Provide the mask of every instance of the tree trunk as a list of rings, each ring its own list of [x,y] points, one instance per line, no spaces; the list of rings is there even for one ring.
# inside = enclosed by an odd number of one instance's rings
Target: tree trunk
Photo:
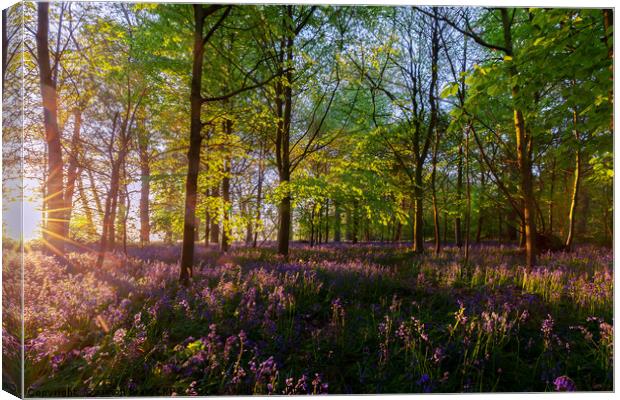
[[[129,217],[130,205],[130,197],[128,193],[128,187],[127,182],[126,173],[124,173],[124,181],[123,200],[124,200],[123,204],[122,225],[122,235],[123,251],[126,256],[127,254],[127,243],[128,239],[127,226],[127,222]]]
[[[328,243],[329,233],[329,199],[326,200],[325,219],[325,230],[324,243]]]
[[[464,264],[468,266],[469,256],[470,239],[471,219],[471,195],[470,172],[470,166],[469,143],[469,127],[466,131],[465,146],[465,168],[466,190],[466,195],[467,199],[465,219],[465,249]]]
[[[120,186],[120,170],[124,162],[126,154],[128,141],[128,135],[127,131],[130,105],[128,105],[126,115],[121,124],[120,135],[119,154],[116,160],[112,160],[112,170],[110,182],[110,188],[109,193],[106,199],[103,222],[102,234],[99,253],[96,265],[101,268],[106,253],[115,246],[115,227],[117,206]],[[118,115],[117,113],[114,118],[113,127],[114,132]]]
[[[454,222],[455,236],[455,240],[456,244],[459,248],[462,247],[462,238],[461,215],[461,209],[463,186],[463,151],[462,144],[459,144],[458,150],[457,171],[457,175],[456,192],[457,196],[456,203],[458,210]]]
[[[285,185],[287,193],[280,203],[279,209],[280,213],[279,217],[280,221],[278,235],[278,253],[287,257],[288,255],[291,225],[291,199],[288,187],[290,180],[291,169],[290,156],[290,132],[292,105],[292,70],[287,68],[285,73],[284,67],[293,64],[293,50],[294,36],[290,25],[293,20],[293,10],[291,5],[285,7],[287,15],[283,17],[284,25],[289,28],[282,39],[282,45],[283,49],[280,61],[280,73],[284,77],[285,85],[282,79],[276,84],[276,107],[278,115],[278,121],[276,143],[277,159],[280,181],[280,185]],[[285,101],[281,101],[281,95]]]
[[[211,215],[211,243],[219,244],[220,240],[220,234],[219,215]],[[220,186],[219,188],[220,182],[214,187],[212,189],[211,193],[212,197],[216,198],[220,197]]]
[[[231,165],[232,161],[230,155],[227,155],[224,161],[224,170],[225,174],[222,181],[222,190],[224,206],[223,215],[221,250],[223,252],[228,252],[230,246],[231,238],[230,214],[232,207],[230,195],[230,183]],[[226,128],[227,136],[230,135],[232,127],[232,121],[228,120],[226,122]]]
[[[526,236],[525,234],[526,230],[525,225],[525,221],[523,218],[520,222],[519,237],[519,247],[521,248],[525,248],[526,246]]]
[[[579,134],[577,130],[577,112],[573,111],[574,134],[577,141],[575,156],[575,161],[574,180],[569,215],[569,223],[568,221],[569,228],[568,235],[565,244],[566,250],[570,252],[575,234],[575,213],[577,206],[581,175],[581,149],[580,151],[581,144],[579,140]]]
[[[150,187],[150,168],[149,151],[148,134],[145,132],[141,132],[142,136],[138,141],[139,158],[141,178],[141,184],[139,205],[140,223],[140,243],[143,247],[150,243],[150,211],[149,207]]]
[[[435,254],[439,254],[441,249],[439,215],[436,190],[436,172],[438,149],[441,136],[439,130],[436,126],[438,117],[437,116],[438,87],[437,83],[438,75],[439,40],[438,23],[436,15],[437,9],[433,8],[435,17],[432,26],[432,37],[431,44],[432,48],[431,59],[432,63],[431,67],[431,83],[429,89],[429,102],[431,106],[431,113],[427,135],[430,137],[434,131],[435,137],[433,141],[432,171],[431,182],[433,209],[434,235],[435,245]]]
[[[92,211],[89,204],[85,191],[83,187],[83,184],[81,176],[81,171],[79,171],[77,175],[78,176],[77,180],[78,194],[80,198],[82,205],[87,224],[87,234],[94,237],[97,234],[94,222]]]
[[[111,196],[110,206],[108,214],[109,215],[108,228],[108,235],[107,242],[106,251],[115,247],[116,243],[116,228],[117,216],[118,204],[120,192],[120,165],[119,165],[117,174],[113,176],[110,185],[110,198]],[[120,164],[120,156],[117,163]]]
[[[71,142],[71,151],[69,157],[69,163],[67,171],[67,180],[64,198],[65,203],[64,207],[66,215],[65,218],[65,224],[63,236],[69,237],[69,230],[73,204],[73,200],[77,176],[78,174],[78,158],[81,123],[81,111],[77,106],[74,110],[74,129]]]
[[[211,218],[210,214],[207,209],[205,213],[205,238],[204,236],[205,247],[209,248],[210,238]],[[207,189],[207,197],[209,191]]]
[[[476,234],[476,243],[480,243],[481,241],[482,228],[484,219],[484,209],[480,204],[478,211],[477,231]],[[482,168],[482,162],[480,163],[481,175],[480,181],[481,187],[481,193],[485,193],[485,174]],[[480,199],[481,204],[482,204],[482,199]]]
[[[289,245],[290,232],[291,212],[291,200],[290,196],[285,196],[281,201],[279,205],[279,213],[278,242],[278,253],[286,256],[288,255]]]
[[[188,166],[185,189],[185,207],[183,239],[180,267],[180,282],[185,285],[189,285],[189,278],[192,273],[194,250],[195,215],[197,199],[197,183],[200,161],[200,155],[202,139],[201,130],[202,132],[201,109],[202,103],[201,88],[204,46],[203,42],[204,6],[194,4],[194,37],[192,75],[190,97],[190,135],[188,155]]]
[[[447,241],[448,223],[448,219],[447,214],[448,213],[444,212],[444,216],[443,233],[443,242],[446,243]]]
[[[502,233],[502,214],[501,209],[500,212],[498,214],[498,242],[501,244],[503,240]]]
[[[259,164],[258,175],[257,197],[256,212],[256,225],[261,221],[262,197],[262,189],[264,177],[264,159],[263,161],[264,153],[264,148],[261,143],[261,148]],[[257,247],[258,229],[255,229],[252,247],[255,248]]]
[[[63,168],[61,136],[58,124],[57,107],[57,94],[56,83],[53,79],[50,61],[48,32],[49,34],[49,3],[37,3],[37,16],[38,14],[36,41],[37,47],[37,58],[40,75],[40,85],[44,117],[45,139],[47,146],[48,156],[46,192],[47,216],[47,222],[43,237],[50,250],[59,255],[64,254],[64,228],[65,224],[63,180]]]
[[[435,249],[434,247],[435,254],[440,254],[441,249],[440,226],[438,204],[437,198],[436,181],[437,158],[438,146],[440,138],[439,130],[436,130],[433,152],[432,165],[431,181],[431,185],[433,208],[434,237],[435,245]]]
[[[311,212],[310,221],[310,247],[314,247],[315,235],[314,223],[315,219],[315,205],[313,204]]]
[[[249,221],[246,226],[246,236],[245,240],[246,246],[251,246],[253,241],[254,236],[253,229],[253,225],[251,221]]]
[[[352,233],[352,243],[355,244],[358,242],[359,219],[359,217],[358,202],[356,201],[355,200],[353,207],[352,217],[353,221],[351,235]]]
[[[335,210],[334,213],[334,220],[335,218],[334,227],[334,242],[339,243],[341,242],[341,212],[339,203],[336,202],[334,205]]]
[[[399,219],[396,224],[395,232],[394,233],[393,242],[397,243],[401,241],[402,233],[402,224]]]
[[[517,153],[518,163],[520,171],[520,190],[524,205],[524,222],[525,234],[526,266],[531,267],[536,264],[536,245],[535,241],[536,233],[536,225],[533,188],[533,178],[531,165],[533,145],[533,138],[526,130],[525,118],[519,105],[520,89],[518,84],[514,83],[511,88],[511,92],[514,106],[514,125],[516,137]],[[506,8],[500,9],[502,19],[504,42],[507,51],[506,56],[513,57],[513,45],[511,33],[511,19]],[[508,71],[510,81],[515,82],[518,75],[518,71],[516,65],[513,61],[508,61],[509,65]]]
[[[413,251],[416,253],[423,253],[424,251],[423,219],[423,206],[422,169],[420,165],[417,166],[415,175],[414,202],[413,234]]]
[[[102,220],[103,220],[104,213],[104,209],[98,192],[96,187],[95,182],[94,176],[92,171],[90,168],[86,168],[89,179],[89,182],[91,186],[91,190],[95,204],[97,212],[98,217]]]
[[[322,242],[322,212],[320,206],[315,215],[317,217],[316,230],[317,243],[320,245]]]
[[[513,209],[512,211],[509,215],[509,218],[506,225],[507,227],[507,232],[508,240],[511,242],[517,240],[518,229],[517,226],[519,226],[520,222],[519,218],[517,214]]]
[[[556,161],[554,157],[552,165],[552,173],[551,177],[549,197],[548,208],[548,224],[549,234],[553,236],[553,211],[554,203],[553,199],[556,174],[555,168],[556,164]]]
[[[348,241],[352,240],[352,227],[353,223],[352,214],[351,210],[347,207],[345,210],[345,240]]]

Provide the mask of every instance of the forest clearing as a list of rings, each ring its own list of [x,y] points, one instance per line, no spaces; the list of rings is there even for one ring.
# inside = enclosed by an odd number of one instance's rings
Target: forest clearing
[[[21,3],[3,11],[3,390],[24,397],[250,395],[591,391],[613,391],[614,333],[613,11],[609,9],[199,4],[88,2]]]

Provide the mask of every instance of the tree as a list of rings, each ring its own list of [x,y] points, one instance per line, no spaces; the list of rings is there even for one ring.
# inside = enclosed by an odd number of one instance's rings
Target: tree
[[[44,232],[45,239],[50,250],[57,254],[62,255],[64,251],[64,243],[65,239],[64,232],[65,214],[63,162],[60,130],[58,124],[58,112],[56,82],[50,60],[49,43],[49,3],[38,3],[37,8],[37,57],[39,70],[41,95],[43,106],[45,137],[48,153],[46,192],[47,214],[47,225]]]
[[[202,89],[202,79],[205,45],[221,25],[230,12],[231,7],[194,5],[194,42],[190,102],[191,106],[190,117],[190,143],[187,155],[188,163],[185,191],[185,208],[183,238],[181,261],[180,281],[184,284],[188,284],[192,268],[194,252],[194,242],[196,213],[198,170],[199,170],[203,123],[201,117],[203,98],[201,93]],[[204,31],[205,20],[223,8],[224,10],[205,35]]]

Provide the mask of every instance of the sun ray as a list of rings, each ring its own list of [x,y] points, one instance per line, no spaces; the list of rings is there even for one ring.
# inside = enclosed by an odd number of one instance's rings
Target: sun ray
[[[45,210],[47,213],[51,213],[56,212],[70,210],[73,208],[71,207],[61,207],[59,208],[53,208],[55,209],[48,208]]]
[[[60,191],[50,194],[42,199],[44,202],[49,201],[49,200],[63,195],[63,192],[61,191]]]
[[[58,256],[63,257],[64,257],[64,254],[58,248],[48,241],[43,237],[42,236],[41,240],[48,249]]]
[[[54,222],[66,222],[70,221],[68,219],[58,218],[49,218],[45,219],[49,222],[51,221]]]
[[[91,248],[80,243],[67,237],[61,235],[57,233],[44,228],[41,228],[42,232],[57,239],[63,240],[64,241],[70,244],[78,247],[85,250],[91,250]]]

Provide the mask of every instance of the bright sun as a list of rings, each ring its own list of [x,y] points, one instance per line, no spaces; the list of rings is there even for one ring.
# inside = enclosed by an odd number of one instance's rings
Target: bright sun
[[[32,198],[28,193],[25,193],[25,197],[23,202],[16,201],[12,201],[4,205],[4,212],[5,233],[8,237],[17,240],[23,235],[24,243],[34,239],[40,238],[41,234],[41,224],[42,218],[41,207],[41,203]]]

